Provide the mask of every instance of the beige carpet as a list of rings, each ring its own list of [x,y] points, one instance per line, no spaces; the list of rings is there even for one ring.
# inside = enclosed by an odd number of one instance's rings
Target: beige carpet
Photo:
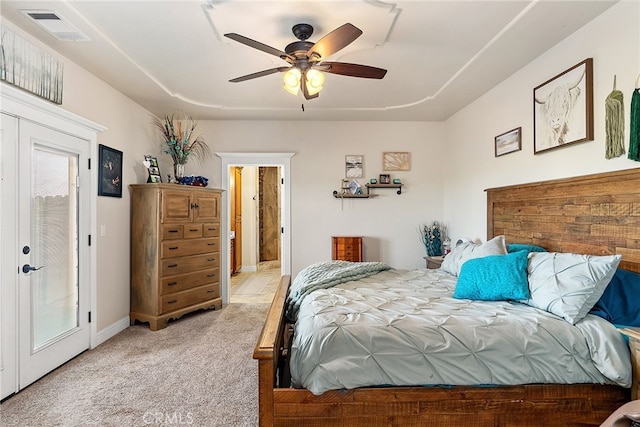
[[[171,322],[167,328],[154,332],[142,324],[131,327],[93,350],[87,351],[4,402],[0,406],[0,426],[115,426],[184,425],[209,427],[257,426],[257,362],[252,359],[252,353],[266,315],[269,304],[243,304],[233,303],[217,311],[201,311]]]

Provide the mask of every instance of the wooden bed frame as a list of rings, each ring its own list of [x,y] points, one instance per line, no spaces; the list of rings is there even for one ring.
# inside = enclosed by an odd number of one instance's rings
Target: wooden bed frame
[[[258,359],[259,379],[259,426],[303,426],[307,427],[434,426],[598,426],[621,405],[630,400],[630,390],[618,386],[585,384],[559,385],[536,384],[516,386],[484,387],[467,386],[362,388],[344,391],[330,391],[317,396],[304,389],[289,388],[287,353],[292,329],[284,317],[284,306],[291,280],[291,276],[283,276],[270,309],[261,335],[254,351],[254,359]],[[602,255],[618,253],[623,255],[622,268],[638,272],[640,268],[640,168],[574,178],[497,188],[487,190],[487,239],[504,233],[509,243],[531,243],[556,251]]]

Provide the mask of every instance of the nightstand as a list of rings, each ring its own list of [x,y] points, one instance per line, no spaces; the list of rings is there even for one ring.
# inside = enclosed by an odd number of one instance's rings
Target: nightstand
[[[427,256],[422,258],[426,259],[425,260],[427,269],[436,269],[440,268],[444,258],[443,256]]]
[[[624,328],[619,331],[629,338],[629,345],[631,356],[631,360],[633,372],[633,375],[631,391],[631,399],[636,400],[640,399],[640,328]]]

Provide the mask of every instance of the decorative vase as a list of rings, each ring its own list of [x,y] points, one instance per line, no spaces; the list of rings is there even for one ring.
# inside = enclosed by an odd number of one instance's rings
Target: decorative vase
[[[179,184],[184,176],[184,170],[185,164],[179,163],[174,163],[174,175],[175,179]]]

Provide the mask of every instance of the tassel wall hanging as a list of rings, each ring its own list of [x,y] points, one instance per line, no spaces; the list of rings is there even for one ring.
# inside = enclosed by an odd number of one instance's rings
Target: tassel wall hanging
[[[606,158],[609,159],[621,156],[625,153],[624,144],[624,106],[623,93],[616,89],[616,76],[614,76],[614,80],[613,91],[607,97],[605,101],[605,117],[606,139]]]
[[[628,156],[630,160],[640,161],[640,75],[638,75],[632,97],[631,104],[630,131],[630,142]]]

